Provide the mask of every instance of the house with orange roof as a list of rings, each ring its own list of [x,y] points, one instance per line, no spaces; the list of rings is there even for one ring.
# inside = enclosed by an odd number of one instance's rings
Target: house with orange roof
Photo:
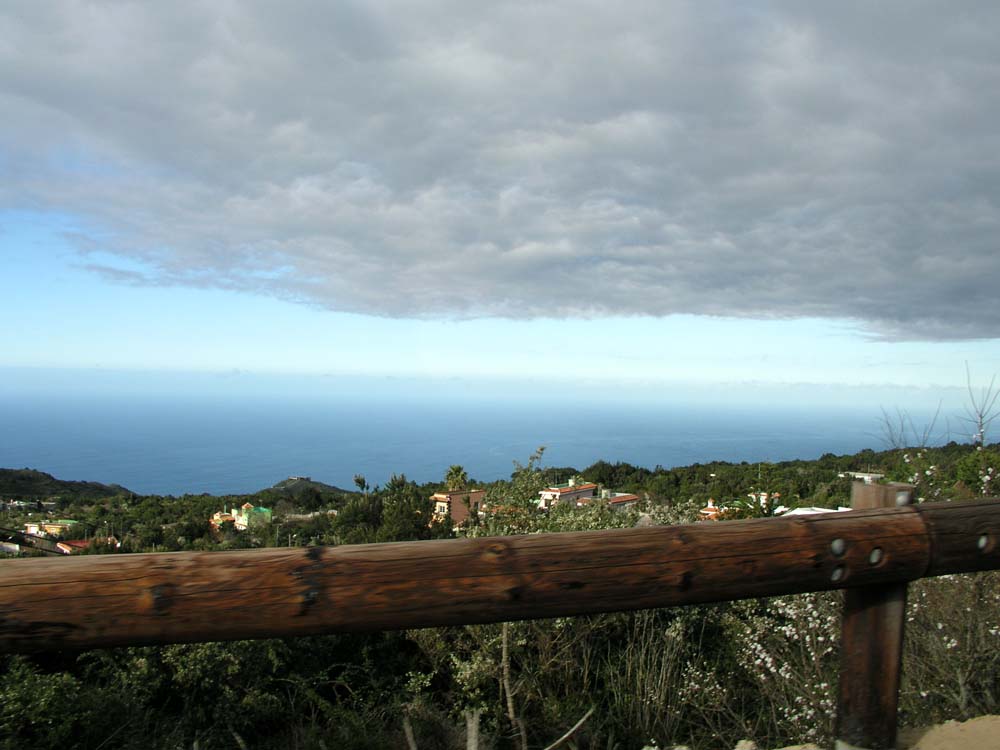
[[[225,523],[234,523],[235,519],[231,512],[224,511],[216,511],[209,520],[209,523],[214,531],[218,532]]]
[[[95,537],[91,539],[64,540],[57,543],[56,546],[61,553],[68,554],[75,554],[84,552],[92,548],[103,547],[101,546],[117,549],[121,546],[120,542],[113,535],[108,537]]]
[[[602,492],[602,497],[607,503],[610,509],[617,511],[623,511],[637,506],[640,501],[640,497],[632,493],[621,493],[617,492],[603,491],[609,493],[605,496]]]
[[[272,513],[271,509],[260,506],[255,506],[248,502],[242,505],[238,510],[234,508],[232,512],[235,528],[240,531],[247,530],[250,526],[261,525],[266,525],[272,521]]]
[[[714,498],[709,498],[707,506],[699,511],[699,520],[706,521],[715,521],[720,519],[724,513],[726,509],[715,504]]]
[[[540,491],[538,505],[540,510],[547,510],[558,504],[571,504],[576,507],[581,507],[589,503],[598,493],[598,484],[586,482],[578,482],[574,476],[568,482],[551,486]]]
[[[634,507],[640,502],[640,497],[632,493],[617,492],[603,488],[595,483],[577,481],[574,477],[566,483],[554,485],[539,492],[538,508],[546,511],[557,505],[567,505],[578,508],[584,507],[596,502],[603,501],[613,510],[623,510]]]
[[[432,495],[431,499],[434,504],[433,521],[441,522],[450,517],[454,526],[463,525],[474,513],[478,516],[481,512],[486,493],[486,489],[464,489],[439,492]]]
[[[224,510],[214,513],[209,522],[214,531],[218,532],[225,523],[233,523],[236,530],[241,531],[247,530],[250,526],[265,525],[272,521],[272,510],[261,506],[255,506],[248,502],[238,508],[234,507],[228,512]]]

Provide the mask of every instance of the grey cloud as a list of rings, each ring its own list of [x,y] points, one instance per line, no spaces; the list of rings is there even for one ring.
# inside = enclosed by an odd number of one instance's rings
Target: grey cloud
[[[80,254],[99,249],[142,264],[145,273],[93,263],[95,271],[129,283],[210,285],[251,290],[338,310],[402,317],[669,315],[679,313],[769,318],[822,317],[855,319],[871,336],[895,339],[997,338],[1000,334],[998,226],[1000,222],[1000,56],[993,39],[1000,13],[993,3],[551,3],[297,4],[294,10],[269,3],[24,3],[7,3],[0,16],[0,206],[65,212],[81,217]]]
[[[137,286],[147,286],[151,284],[155,284],[155,280],[151,279],[146,275],[138,271],[118,268],[98,263],[85,263],[81,266],[89,271],[102,276],[112,281]]]

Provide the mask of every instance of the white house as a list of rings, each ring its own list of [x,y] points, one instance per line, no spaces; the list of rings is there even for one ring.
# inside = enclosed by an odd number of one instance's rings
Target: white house
[[[539,496],[538,507],[543,510],[547,510],[557,504],[572,503],[577,507],[588,504],[590,500],[597,495],[598,485],[594,483],[578,483],[574,477],[567,482],[562,484],[554,485],[540,491]]]
[[[855,480],[861,481],[865,484],[873,484],[884,478],[884,474],[868,472],[842,472],[837,474],[839,478],[851,478]]]

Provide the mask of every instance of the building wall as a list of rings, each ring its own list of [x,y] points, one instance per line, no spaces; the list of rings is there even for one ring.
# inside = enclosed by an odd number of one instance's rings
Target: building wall
[[[539,507],[546,509],[557,503],[571,503],[575,505],[579,499],[590,499],[594,497],[598,486],[591,484],[586,484],[570,489],[563,488],[562,490],[551,488],[540,491],[540,498]]]
[[[486,491],[482,489],[435,493],[431,498],[435,504],[435,515],[439,520],[443,520],[443,514],[439,512],[442,503],[446,503],[449,509],[448,513],[454,525],[465,523],[473,512],[477,512],[481,507],[485,497]]]

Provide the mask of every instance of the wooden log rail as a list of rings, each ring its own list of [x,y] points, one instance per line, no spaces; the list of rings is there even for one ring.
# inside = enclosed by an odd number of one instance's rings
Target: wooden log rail
[[[905,582],[927,576],[1000,568],[1000,499],[984,502],[935,504],[793,517],[631,529],[333,547],[281,548],[247,551],[80,556],[66,559],[23,559],[0,562],[0,653],[414,628],[552,617],[691,604]]]

